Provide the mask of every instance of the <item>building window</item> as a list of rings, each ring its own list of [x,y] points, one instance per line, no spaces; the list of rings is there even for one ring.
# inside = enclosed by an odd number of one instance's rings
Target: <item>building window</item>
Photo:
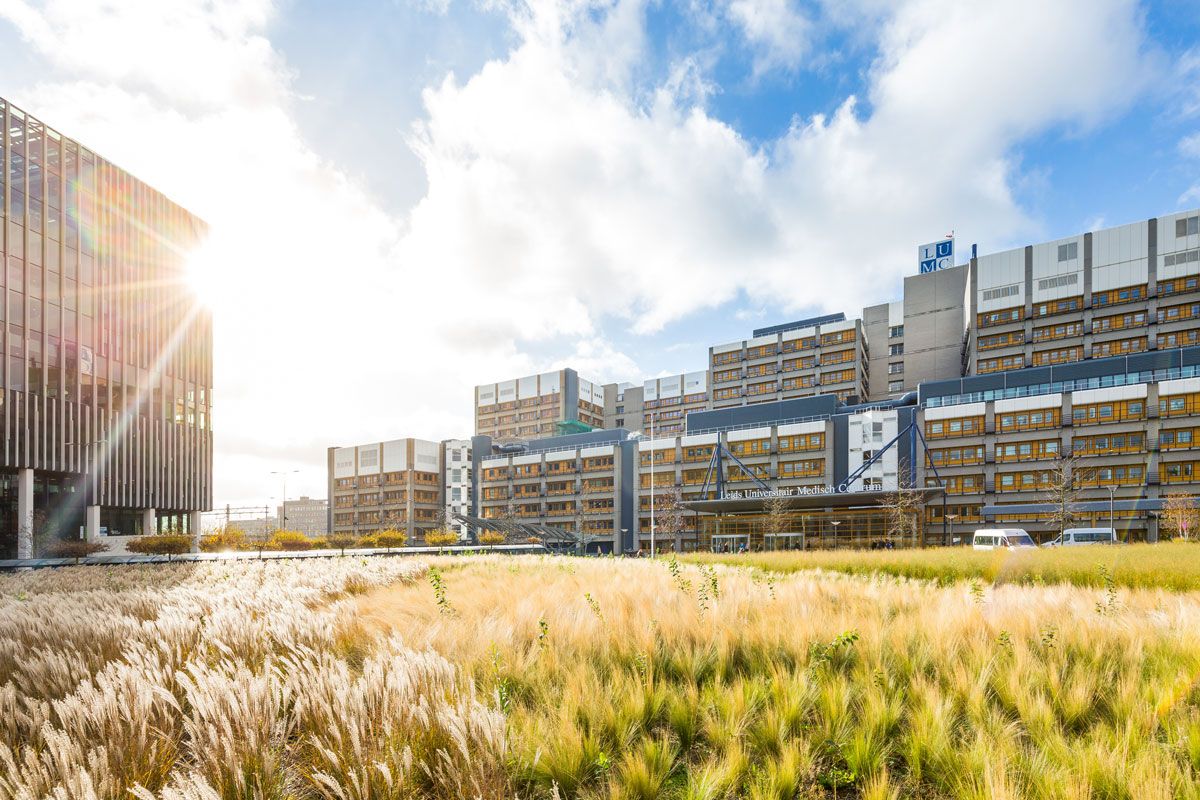
[[[1066,244],[1062,244],[1058,246],[1058,262],[1074,260],[1078,257],[1078,242],[1071,242]]]
[[[894,326],[889,327],[889,338],[898,338],[904,336],[904,324]]]
[[[1189,216],[1191,217],[1181,218],[1176,220],[1176,237],[1179,238],[1200,233],[1200,216]]]
[[[893,363],[889,363],[888,368],[888,375],[902,374],[904,370],[904,366],[903,362],[895,362]]]
[[[903,380],[894,380],[889,382],[888,387],[888,392],[895,392],[903,390]]]
[[[889,355],[893,356],[902,355],[904,352],[904,343],[891,344],[889,350]]]

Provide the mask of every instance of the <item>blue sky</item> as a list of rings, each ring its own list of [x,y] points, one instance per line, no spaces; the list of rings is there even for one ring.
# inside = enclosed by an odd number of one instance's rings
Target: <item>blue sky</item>
[[[402,0],[332,4],[307,0],[128,0],[101,5],[85,0],[0,0],[0,93],[116,161],[206,218],[214,235],[196,261],[197,286],[217,315],[217,502],[259,502],[274,492],[271,470],[300,468],[299,492],[323,495],[325,447],[400,436],[447,437],[470,433],[472,385],[565,364],[601,380],[630,380],[703,367],[708,345],[744,337],[753,327],[894,299],[903,276],[914,272],[916,245],[954,229],[962,255],[974,241],[985,252],[1200,205],[1200,17],[1194,0],[1014,0],[1002,4],[936,0],[680,0]]]

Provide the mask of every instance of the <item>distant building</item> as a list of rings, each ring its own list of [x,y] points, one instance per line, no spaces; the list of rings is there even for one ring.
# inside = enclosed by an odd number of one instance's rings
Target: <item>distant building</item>
[[[328,449],[328,482],[332,516],[331,532],[364,535],[392,528],[406,532],[410,543],[421,543],[426,531],[436,528],[444,511],[442,496],[442,443],[408,438],[349,447],[334,447]]]
[[[581,378],[575,370],[568,368],[546,373],[475,386],[475,434],[488,436],[500,442],[534,439],[582,431],[603,426],[605,409],[604,390],[600,383]]]
[[[443,493],[448,525],[457,531],[462,539],[468,535],[467,527],[461,523],[456,525],[449,523],[452,515],[472,516],[474,512],[473,507],[472,447],[470,440],[447,440],[442,443],[443,451]]]
[[[278,524],[280,528],[297,531],[310,536],[324,536],[329,533],[328,502],[324,499],[315,499],[304,496],[289,500],[277,507]]]

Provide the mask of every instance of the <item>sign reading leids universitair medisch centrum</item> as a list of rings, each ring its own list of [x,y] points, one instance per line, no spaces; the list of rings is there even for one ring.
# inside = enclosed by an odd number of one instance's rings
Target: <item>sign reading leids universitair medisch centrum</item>
[[[954,243],[953,234],[946,239],[919,246],[919,273],[929,273],[954,266]]]

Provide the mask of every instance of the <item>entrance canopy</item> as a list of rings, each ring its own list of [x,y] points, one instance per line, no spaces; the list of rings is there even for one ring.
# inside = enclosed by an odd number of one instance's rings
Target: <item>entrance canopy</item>
[[[776,499],[782,500],[787,509],[804,510],[817,510],[838,508],[875,507],[889,503],[895,495],[895,491],[864,491],[839,493],[831,490],[827,491],[792,494],[780,494],[773,492],[747,491],[743,496],[731,496],[742,493],[728,492],[726,497],[721,499],[681,501],[680,505],[687,510],[699,513],[717,514],[764,513],[767,509],[767,504]],[[925,503],[944,494],[942,487],[915,487],[904,491],[920,493]]]

